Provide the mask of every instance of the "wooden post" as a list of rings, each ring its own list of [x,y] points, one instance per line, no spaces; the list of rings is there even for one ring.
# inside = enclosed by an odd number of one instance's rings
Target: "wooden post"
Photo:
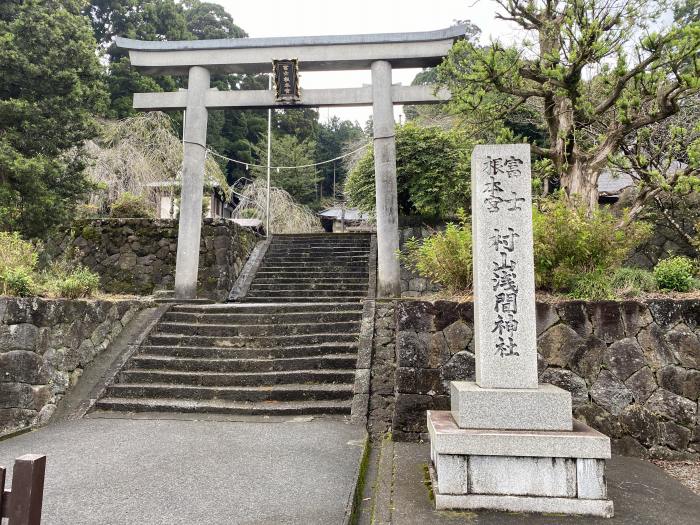
[[[4,492],[0,506],[2,510],[0,516],[9,518],[8,525],[40,525],[42,509],[46,456],[42,455],[28,454],[15,460],[13,475],[12,492]],[[4,479],[5,473],[4,469],[0,469],[0,488],[4,489]]]

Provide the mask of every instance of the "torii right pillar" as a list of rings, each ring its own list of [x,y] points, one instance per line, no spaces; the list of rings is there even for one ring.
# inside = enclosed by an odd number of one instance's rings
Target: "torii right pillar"
[[[392,93],[392,67],[388,61],[376,61],[371,64],[372,80],[374,148],[376,198],[377,254],[377,297],[401,297],[400,277],[400,268],[397,256],[399,245],[395,128]]]

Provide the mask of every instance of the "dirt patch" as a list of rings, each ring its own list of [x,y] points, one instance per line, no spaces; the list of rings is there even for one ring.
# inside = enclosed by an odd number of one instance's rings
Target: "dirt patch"
[[[668,474],[679,481],[700,496],[700,461],[694,460],[677,461],[659,460],[652,460],[653,463],[661,468]]]

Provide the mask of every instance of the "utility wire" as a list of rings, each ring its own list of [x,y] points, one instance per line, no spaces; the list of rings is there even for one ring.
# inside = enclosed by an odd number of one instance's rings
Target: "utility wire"
[[[315,163],[296,166],[270,166],[270,168],[278,170],[283,169],[296,169],[313,167],[337,161],[352,155],[368,147],[372,143],[368,143],[346,154],[327,160]],[[209,148],[206,148],[209,153],[220,158],[234,163],[248,167],[266,168],[269,166],[246,162],[224,156],[216,152]]]

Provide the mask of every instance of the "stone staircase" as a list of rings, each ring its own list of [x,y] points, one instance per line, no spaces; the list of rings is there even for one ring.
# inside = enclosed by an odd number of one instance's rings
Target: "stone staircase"
[[[104,395],[96,404],[97,410],[179,412],[210,412],[237,415],[287,415],[350,414],[357,356],[358,339],[364,299],[368,292],[368,273],[369,235],[315,235],[274,236],[247,294],[240,303],[210,305],[198,304],[173,305],[107,388]]]

